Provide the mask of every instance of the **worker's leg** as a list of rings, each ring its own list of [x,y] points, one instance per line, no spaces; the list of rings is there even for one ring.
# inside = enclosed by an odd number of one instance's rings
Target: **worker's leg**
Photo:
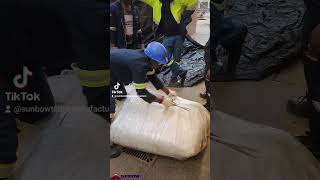
[[[306,48],[307,50],[307,45],[310,40],[310,35],[313,29],[319,24],[320,24],[320,13],[320,7],[313,5],[311,0],[305,0],[307,8],[304,17],[302,33],[303,43],[303,52]],[[307,100],[309,97],[309,93],[305,93],[307,95],[296,98],[292,98],[288,100],[287,107],[287,111],[294,114],[301,116],[308,117],[312,114],[312,104]]]
[[[173,55],[173,59],[179,64],[181,64],[182,52],[184,47],[183,44],[185,40],[185,37],[181,35],[177,35],[174,42]],[[180,65],[178,68],[178,76],[180,76],[180,78],[184,81],[186,77],[187,71],[187,70],[182,69]],[[183,85],[183,82],[182,83]]]
[[[0,179],[5,178],[10,176],[14,168],[15,162],[17,158],[16,153],[18,145],[17,131],[16,126],[16,122],[13,116],[7,109],[7,98],[4,89],[1,89],[0,92],[0,148]]]
[[[223,37],[220,37],[219,40],[224,48],[227,50],[229,55],[228,60],[226,76],[234,77],[235,71],[240,59],[242,50],[242,46],[247,34],[247,28],[243,25],[241,23],[229,20],[227,20],[223,23],[225,23],[224,28],[226,29],[226,33],[223,34]]]
[[[316,158],[320,158],[320,82],[320,61],[315,61],[308,59],[310,58],[305,58],[304,62],[305,70],[305,78],[307,83],[309,94],[308,101],[311,105],[310,110],[310,115],[308,116],[309,120],[309,126],[310,132],[307,132],[307,136],[299,136],[298,139],[313,153]]]
[[[180,51],[178,47],[178,50],[175,49],[176,37],[177,36],[171,36],[169,37],[165,37],[163,40],[163,44],[166,48],[167,49],[168,57],[169,61],[168,66],[171,68],[172,74],[170,85],[175,86],[177,85],[178,77],[179,76],[185,76],[186,72],[182,69],[178,63],[177,63],[175,58],[180,58],[179,60],[180,62],[181,57],[181,53],[180,56],[176,57],[177,55],[176,53]],[[179,43],[180,39],[178,39],[177,44]]]
[[[311,118],[310,119],[310,130],[312,137],[316,137],[319,141],[320,143],[320,82],[320,61],[314,61],[306,57],[304,62],[305,70],[305,78],[307,83],[308,89],[310,96],[309,100],[312,105],[313,109]]]
[[[78,64],[80,69],[88,75],[87,77],[80,76],[81,84],[84,88],[84,92],[87,98],[88,105],[90,105],[109,108],[110,100],[110,76],[109,72],[110,68],[108,54],[109,49],[106,46],[106,42],[107,38],[105,28],[107,17],[105,13],[106,1],[79,1],[76,8],[70,11],[71,6],[64,8],[64,18],[69,26],[72,37],[73,44],[76,56],[78,57]],[[114,154],[121,154],[121,150],[111,147],[111,152],[110,157],[114,157]],[[105,113],[98,113],[102,116],[108,121],[111,117]],[[92,84],[96,84],[94,88]]]
[[[313,29],[320,23],[320,19],[317,17],[320,17],[320,7],[314,4],[313,3],[311,0],[305,0],[306,9],[303,20],[302,36],[303,38],[303,49],[307,49],[307,45],[310,39],[310,34]]]
[[[232,42],[227,49],[229,51],[229,55],[227,68],[227,72],[235,74],[236,68],[239,62],[241,55],[242,50],[242,46],[247,34],[247,28],[244,26],[240,24],[236,24],[235,27],[235,31],[236,31],[234,35],[230,40],[230,42]]]
[[[168,59],[169,61],[172,60],[173,49],[174,43],[174,36],[169,36],[171,37],[164,37],[163,41],[162,42],[163,46],[165,47],[167,51]]]
[[[179,65],[174,61],[173,56],[174,40],[176,39],[174,39],[175,37],[173,36],[169,36],[171,37],[164,37],[164,38],[162,43],[165,48],[166,48],[169,62],[167,66],[172,70],[172,78],[177,78],[178,76]]]
[[[173,58],[178,64],[181,62],[183,47],[184,49],[183,45],[184,41],[185,41],[185,37],[181,35],[179,35],[175,36],[175,38],[173,48]]]

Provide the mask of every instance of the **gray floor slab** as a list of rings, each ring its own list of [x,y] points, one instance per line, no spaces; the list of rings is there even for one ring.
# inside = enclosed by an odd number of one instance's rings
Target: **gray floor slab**
[[[286,111],[286,104],[288,99],[292,97],[297,97],[305,94],[305,85],[303,73],[303,68],[301,64],[294,64],[280,72],[261,81],[243,81],[231,82],[213,83],[213,88],[214,90],[213,95],[217,110],[254,122],[268,125],[272,127],[279,128],[290,132],[294,134],[303,134],[307,127],[307,120],[305,119],[291,114]]]
[[[81,88],[74,78],[52,78],[50,82],[55,97],[58,97],[57,106],[66,106],[65,111],[60,110],[44,120],[40,124],[34,125],[18,122],[21,131],[19,138],[18,160],[15,172],[15,177],[11,180],[55,180],[57,179],[62,180],[81,179],[85,180],[90,179],[106,179],[109,167],[109,162],[107,162],[109,145],[109,126],[105,119],[91,112],[87,109],[78,109],[85,107],[84,98],[81,91]],[[71,86],[66,86],[67,83]]]
[[[284,131],[259,124],[249,122],[221,112],[216,111],[211,114],[214,123],[211,123],[211,131],[220,137],[224,143],[213,141],[211,149],[211,166],[213,170],[210,177],[214,180],[297,180],[315,180],[320,178],[319,163],[307,149],[293,137],[288,133]]]
[[[106,165],[106,148],[106,139],[103,133],[96,133],[95,131],[89,130],[65,128],[53,128],[43,133],[41,140],[36,149],[32,153],[32,155],[25,162],[18,173],[16,178],[20,180],[44,180],[42,179],[51,180],[71,180],[75,179],[79,180],[98,179],[103,179],[107,176]]]

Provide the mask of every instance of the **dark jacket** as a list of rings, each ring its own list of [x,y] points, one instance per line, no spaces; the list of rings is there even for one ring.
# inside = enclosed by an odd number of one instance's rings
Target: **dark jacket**
[[[161,82],[156,75],[154,70],[150,66],[148,61],[148,57],[144,54],[143,50],[121,49],[116,49],[112,48],[110,52],[110,63],[112,71],[110,72],[112,73],[111,77],[111,81],[115,80],[125,84],[128,84],[133,82],[136,89],[138,95],[144,100],[149,103],[153,102],[156,97],[145,89],[146,85],[145,82],[149,79],[156,89],[161,89],[165,86]]]
[[[124,14],[122,6],[120,1],[119,0],[111,4],[110,11],[110,38],[111,44],[115,44],[116,47],[121,48],[127,48],[126,35],[125,36]],[[133,48],[136,49],[140,49],[143,43],[143,40],[141,26],[140,21],[141,23],[140,17],[139,10],[137,6],[133,4],[130,6],[132,7],[133,21]]]

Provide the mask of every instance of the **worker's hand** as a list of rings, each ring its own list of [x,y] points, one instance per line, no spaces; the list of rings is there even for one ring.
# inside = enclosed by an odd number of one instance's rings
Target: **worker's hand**
[[[115,113],[110,113],[110,119],[111,121],[114,120],[115,116]]]
[[[160,103],[158,104],[162,104],[163,100],[164,100],[164,96],[156,96],[155,102]]]
[[[177,96],[177,95],[176,91],[174,91],[170,89],[169,88],[169,92],[168,95],[171,99],[176,100]]]
[[[164,99],[161,104],[162,104],[167,108],[174,105],[174,100],[170,98],[164,98]]]

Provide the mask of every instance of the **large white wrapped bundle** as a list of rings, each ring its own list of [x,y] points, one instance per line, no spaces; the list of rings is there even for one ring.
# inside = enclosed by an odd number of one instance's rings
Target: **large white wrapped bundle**
[[[209,140],[210,130],[210,116],[208,112],[201,104],[178,97],[176,101],[177,105],[190,109],[188,110],[175,106],[167,108],[160,104],[156,103],[148,104],[140,98],[131,96],[124,101],[116,115],[116,119],[112,122],[110,130],[111,131],[110,135],[111,141],[122,146],[146,152],[179,159],[185,159],[196,155],[206,148]],[[132,86],[127,87],[128,94],[132,95],[136,94]],[[164,93],[155,90],[151,90],[152,93],[164,95]]]

